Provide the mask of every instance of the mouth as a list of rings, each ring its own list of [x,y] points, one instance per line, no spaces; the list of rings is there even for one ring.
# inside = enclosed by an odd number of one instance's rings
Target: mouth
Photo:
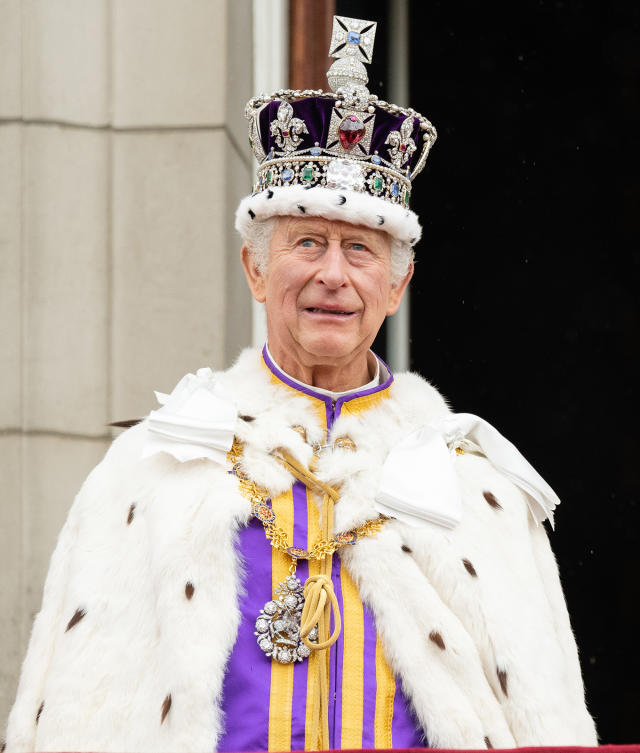
[[[355,315],[355,311],[344,310],[331,308],[313,307],[306,307],[305,311],[312,314],[316,315],[333,316],[331,317],[347,318],[351,317]]]

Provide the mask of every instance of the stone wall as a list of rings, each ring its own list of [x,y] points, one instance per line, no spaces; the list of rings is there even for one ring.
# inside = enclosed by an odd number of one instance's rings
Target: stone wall
[[[0,729],[12,703],[20,667],[55,540],[74,495],[89,470],[99,461],[112,436],[106,422],[142,416],[154,405],[153,388],[168,392],[183,374],[204,365],[222,368],[251,340],[251,308],[242,277],[231,219],[239,198],[250,190],[251,176],[243,108],[252,91],[251,1],[243,0],[0,0],[0,399]]]

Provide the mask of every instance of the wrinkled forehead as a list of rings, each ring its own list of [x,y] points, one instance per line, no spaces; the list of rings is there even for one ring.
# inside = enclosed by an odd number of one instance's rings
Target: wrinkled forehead
[[[303,234],[319,235],[328,239],[333,238],[340,240],[356,240],[371,245],[390,247],[390,239],[388,234],[384,231],[343,221],[331,220],[321,217],[296,217],[285,216],[277,218],[274,234],[274,238],[291,240],[296,236]]]

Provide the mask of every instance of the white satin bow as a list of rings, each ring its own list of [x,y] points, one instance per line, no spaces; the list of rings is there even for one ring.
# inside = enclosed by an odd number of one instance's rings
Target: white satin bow
[[[159,452],[167,452],[182,462],[199,458],[207,458],[223,464],[232,445],[237,419],[237,410],[233,402],[221,389],[210,368],[201,368],[194,374],[188,374],[180,380],[170,395],[156,392],[156,398],[163,407],[148,414],[148,432],[143,451],[143,458]]]
[[[397,518],[411,525],[434,524],[452,529],[460,522],[462,515],[461,493],[455,467],[456,448],[479,452],[487,457],[494,467],[525,492],[530,511],[537,525],[548,517],[553,528],[553,512],[560,501],[552,489],[513,445],[486,421],[472,414],[461,413],[448,415],[413,432],[392,449],[384,463],[379,489],[375,499],[377,508],[380,512]]]

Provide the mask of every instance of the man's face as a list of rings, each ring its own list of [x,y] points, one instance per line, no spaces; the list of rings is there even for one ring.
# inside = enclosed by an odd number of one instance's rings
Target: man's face
[[[243,260],[254,298],[266,304],[269,344],[273,354],[285,352],[307,365],[341,363],[368,350],[386,316],[396,311],[412,272],[398,285],[391,286],[390,238],[385,232],[316,217],[304,218],[283,217],[278,220],[271,242],[267,269],[264,275],[246,268],[251,262],[250,254],[243,250]]]

